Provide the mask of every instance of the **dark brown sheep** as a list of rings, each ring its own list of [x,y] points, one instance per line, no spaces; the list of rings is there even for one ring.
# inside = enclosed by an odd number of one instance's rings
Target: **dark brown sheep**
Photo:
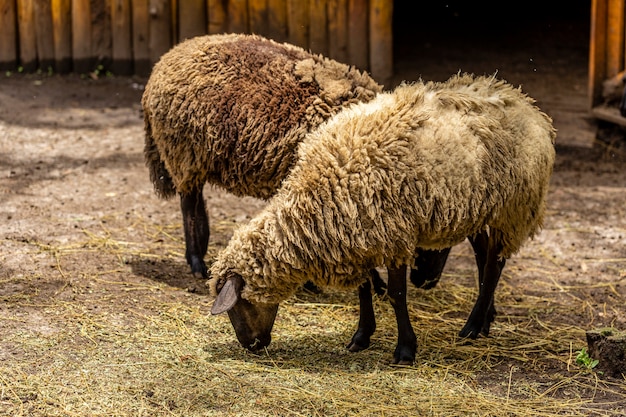
[[[156,193],[164,199],[180,194],[186,244],[186,258],[195,276],[207,277],[207,270],[203,258],[207,250],[209,235],[208,219],[202,193],[205,182],[217,185],[236,195],[267,199],[274,194],[295,161],[296,148],[306,134],[350,104],[371,101],[383,89],[371,77],[355,68],[306,51],[293,45],[277,43],[259,36],[230,34],[197,37],[178,44],[165,54],[154,67],[142,98],[145,126],[145,158]]]

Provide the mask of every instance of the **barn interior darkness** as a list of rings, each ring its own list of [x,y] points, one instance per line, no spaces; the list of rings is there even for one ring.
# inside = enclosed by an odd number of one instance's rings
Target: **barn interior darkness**
[[[413,0],[395,0],[394,5],[394,58],[395,82],[403,78],[445,79],[449,75],[460,70],[465,72],[488,73],[496,71],[500,74],[523,70],[525,64],[530,70],[540,63],[535,60],[544,59],[542,70],[566,70],[557,66],[571,64],[558,59],[551,59],[551,54],[566,59],[569,52],[573,59],[582,57],[586,59],[588,53],[591,6],[591,0],[573,0],[565,3],[534,0],[521,2],[485,1],[439,1],[417,2]],[[586,70],[587,62],[577,62],[571,65],[584,65]]]

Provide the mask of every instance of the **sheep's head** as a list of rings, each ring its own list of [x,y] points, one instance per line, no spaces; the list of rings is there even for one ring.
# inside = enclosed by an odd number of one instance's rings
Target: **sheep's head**
[[[271,333],[277,312],[278,308],[278,304],[255,304],[241,297],[241,293],[245,283],[242,277],[238,274],[229,271],[228,277],[221,288],[215,288],[218,294],[210,312],[215,315],[227,312],[230,320],[235,330],[237,338],[243,347],[249,350],[254,351],[261,349],[269,345],[271,341]]]

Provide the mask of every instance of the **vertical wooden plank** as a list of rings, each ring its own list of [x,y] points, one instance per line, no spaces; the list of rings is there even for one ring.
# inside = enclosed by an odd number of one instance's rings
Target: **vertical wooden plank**
[[[54,69],[54,48],[52,22],[52,17],[50,4],[50,0],[34,0],[34,19],[35,23],[38,65],[39,69],[46,71],[50,69]]]
[[[207,20],[208,24],[207,31],[210,34],[215,34],[224,33],[228,30],[228,25],[226,7],[222,0],[207,0]]]
[[[17,9],[15,0],[0,0],[0,39],[3,39],[0,43],[0,70],[12,70],[17,68]]]
[[[227,16],[228,14],[228,31],[234,33],[249,33],[248,0],[229,0],[228,3]]]
[[[172,47],[171,24],[171,10],[168,0],[150,0],[149,5],[150,22],[149,23],[149,43],[150,59],[152,63],[158,61],[160,57]]]
[[[179,41],[205,34],[207,30],[206,13],[206,0],[186,0],[178,2],[178,15]]]
[[[76,73],[86,73],[92,70],[91,53],[92,44],[91,37],[91,13],[89,0],[71,0],[71,7],[72,37],[72,48],[73,68]]]
[[[248,10],[250,26],[250,32],[263,36],[268,37],[268,0],[248,0]]]
[[[149,42],[149,0],[132,0],[132,46],[134,73],[143,77],[149,75],[151,68]]]
[[[178,21],[178,0],[169,0],[170,4],[170,18],[171,26],[170,30],[171,34],[171,45],[175,45],[179,42],[178,35],[179,28]]]
[[[33,0],[18,0],[17,5],[19,37],[19,49],[20,63],[24,70],[28,72],[34,71],[37,67],[36,42],[36,31],[34,19],[34,4]]]
[[[353,65],[362,70],[368,70],[368,46],[369,42],[368,35],[368,0],[349,0],[348,9],[348,62]]]
[[[112,43],[112,63],[111,68],[114,74],[129,75],[133,72],[131,24],[131,7],[130,0],[112,0],[111,7]]]
[[[268,0],[268,36],[278,42],[285,42],[287,39],[287,5],[286,0]]]
[[[329,56],[341,62],[348,63],[348,21],[347,17],[348,7],[348,0],[328,0],[328,20],[329,42]]]
[[[288,42],[295,45],[308,49],[309,41],[309,0],[287,0],[287,16],[288,38]]]
[[[370,48],[370,68],[373,78],[383,85],[387,85],[391,80],[393,73],[393,37],[392,28],[393,2],[385,0],[370,0],[369,26]]]
[[[55,70],[60,73],[66,73],[71,71],[72,55],[71,20],[71,11],[70,0],[51,0],[52,19],[55,63]]]
[[[309,47],[312,52],[322,54],[326,56],[328,55],[328,29],[327,0],[310,0],[309,25]]]
[[[624,0],[608,0],[607,40],[607,72],[604,78],[610,78],[616,75],[623,69],[624,61]]]
[[[606,64],[606,35],[607,13],[607,0],[592,0],[591,11],[591,19],[589,57],[589,84],[588,88],[589,96],[589,108],[590,110],[602,101],[602,82],[605,78]]]
[[[113,0],[90,0],[91,22],[91,42],[92,40],[91,52],[92,66],[91,71],[95,70],[98,66],[102,66],[106,68],[110,68],[112,60],[112,41],[111,18],[111,4]]]

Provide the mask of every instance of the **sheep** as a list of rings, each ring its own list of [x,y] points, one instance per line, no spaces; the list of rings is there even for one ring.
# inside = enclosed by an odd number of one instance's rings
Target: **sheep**
[[[544,217],[546,196],[554,162],[556,131],[549,116],[542,112],[527,94],[494,76],[456,74],[444,83],[428,82],[403,83],[391,92],[381,93],[372,101],[349,106],[307,135],[298,147],[298,158],[290,173],[266,207],[247,224],[239,227],[211,266],[208,283],[215,298],[211,314],[227,312],[239,342],[250,351],[268,346],[279,303],[291,296],[301,283],[311,279],[316,285],[343,288],[358,287],[361,306],[367,303],[371,267],[386,266],[389,272],[388,293],[397,319],[398,337],[393,363],[410,365],[415,359],[416,337],[409,320],[406,303],[406,268],[414,259],[417,248],[435,251],[449,248],[469,237],[479,249],[477,256],[481,285],[475,305],[462,332],[479,332],[489,323],[495,289],[506,260],[541,229]],[[373,311],[362,313],[354,339],[367,339],[374,332]]]
[[[289,44],[283,44],[255,35],[228,34],[201,36],[184,41],[163,55],[153,68],[141,100],[145,127],[145,159],[156,194],[165,200],[179,193],[184,229],[187,262],[196,278],[207,278],[207,269],[204,261],[209,241],[209,222],[202,193],[205,182],[217,185],[236,195],[267,199],[275,192],[295,161],[295,149],[306,133],[351,103],[371,101],[383,88],[366,73]]]

